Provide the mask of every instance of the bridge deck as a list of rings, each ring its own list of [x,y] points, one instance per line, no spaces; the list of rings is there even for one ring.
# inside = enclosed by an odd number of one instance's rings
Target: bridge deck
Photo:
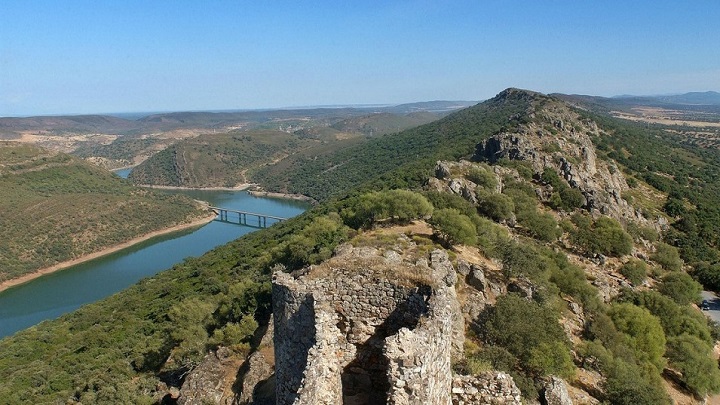
[[[246,215],[251,215],[251,216],[268,218],[273,219],[280,221],[287,220],[288,218],[281,217],[264,214],[256,213],[245,211],[228,209],[219,207],[210,206],[209,208],[214,211],[217,212],[223,211]]]

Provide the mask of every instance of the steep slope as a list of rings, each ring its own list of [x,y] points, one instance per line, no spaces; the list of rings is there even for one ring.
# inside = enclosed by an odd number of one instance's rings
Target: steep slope
[[[4,241],[0,246],[0,281],[12,279],[45,267],[80,257],[152,232],[197,220],[208,215],[190,199],[160,194],[137,188],[105,170],[68,155],[49,152],[35,147],[4,141],[0,146],[0,219],[0,239]]]
[[[536,399],[541,392],[569,392],[582,403],[598,403],[593,397],[612,403],[667,403],[660,374],[665,368],[700,396],[720,389],[717,366],[708,355],[713,339],[701,313],[690,304],[698,286],[675,266],[682,265],[673,247],[657,242],[656,215],[644,215],[648,226],[619,214],[622,223],[601,214],[625,207],[620,201],[587,198],[602,194],[623,199],[629,190],[654,190],[640,178],[629,181],[609,162],[597,162],[615,151],[608,138],[631,139],[617,127],[593,124],[593,120],[537,93],[509,88],[492,100],[414,130],[383,137],[305,162],[305,181],[296,186],[324,197],[326,202],[299,217],[242,238],[196,259],[191,259],[128,290],[69,315],[0,341],[0,396],[12,402],[151,403],[204,397],[200,386],[231,387],[228,398],[238,395],[240,386],[257,387],[253,392],[266,393],[271,379],[254,386],[245,371],[256,357],[273,358],[267,346],[252,337],[263,333],[269,317],[271,271],[298,270],[292,277],[308,277],[316,285],[332,279],[335,269],[342,268],[342,284],[366,286],[345,273],[371,268],[382,275],[372,282],[385,286],[383,278],[436,285],[420,280],[436,249],[448,251],[459,282],[447,277],[462,307],[468,332],[464,356],[453,363],[455,390],[471,396],[485,388],[476,379],[491,369],[509,372],[493,375],[492,381],[514,381],[528,399]],[[488,139],[505,140],[528,136],[521,154],[504,147],[495,149],[496,165],[459,159],[487,157]],[[202,370],[214,370],[219,360],[228,367],[247,361],[238,373],[221,373],[230,380],[203,379]],[[356,332],[373,333],[364,326],[327,320],[325,327],[349,336]],[[415,358],[404,358],[391,368],[412,376]],[[361,367],[348,370],[357,388],[367,382]],[[630,165],[644,144],[627,143],[626,158]],[[393,385],[398,392],[422,391],[422,385]],[[428,330],[436,319],[420,317],[418,330]],[[376,336],[414,339],[412,332]],[[604,148],[592,151],[581,133]],[[357,266],[345,254],[358,251]],[[652,146],[667,145],[659,138],[647,143]],[[306,295],[297,294],[298,305],[309,300]],[[400,186],[426,191],[388,190]],[[712,165],[698,154],[695,162]],[[362,390],[349,389],[348,395],[363,394]],[[510,388],[508,401],[518,400]]]

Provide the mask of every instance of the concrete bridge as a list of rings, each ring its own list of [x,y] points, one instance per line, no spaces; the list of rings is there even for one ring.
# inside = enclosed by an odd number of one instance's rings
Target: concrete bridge
[[[244,211],[210,206],[209,208],[219,216],[218,221],[232,223],[252,227],[265,228],[270,225],[288,219],[281,217]],[[248,222],[248,217],[250,217],[250,222]]]

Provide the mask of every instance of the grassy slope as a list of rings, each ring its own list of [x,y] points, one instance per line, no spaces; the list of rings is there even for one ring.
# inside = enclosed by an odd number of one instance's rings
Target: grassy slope
[[[138,236],[186,222],[204,215],[191,200],[140,189],[104,170],[67,155],[48,153],[38,148],[2,142],[0,151],[0,240],[6,241],[0,245],[0,280],[18,277],[24,274],[125,242]]]

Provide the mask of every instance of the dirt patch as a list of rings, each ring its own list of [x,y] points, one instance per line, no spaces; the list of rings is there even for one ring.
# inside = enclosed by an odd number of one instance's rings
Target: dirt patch
[[[682,111],[664,109],[660,108],[644,107],[640,108],[632,108],[637,114],[633,114],[617,111],[610,112],[614,117],[639,122],[655,123],[664,125],[677,126],[704,127],[720,127],[720,123],[715,122],[695,121],[682,119]]]

